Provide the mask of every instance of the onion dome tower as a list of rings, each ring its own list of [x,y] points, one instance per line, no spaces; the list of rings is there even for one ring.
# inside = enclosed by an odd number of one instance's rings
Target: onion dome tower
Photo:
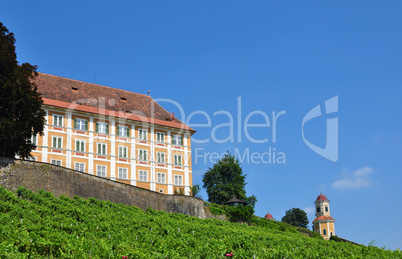
[[[331,217],[329,205],[329,201],[326,196],[321,193],[317,198],[315,202],[315,207],[316,211],[315,215],[316,217],[313,221],[313,231],[314,231],[320,234],[324,239],[325,240],[329,240],[329,238],[333,235],[335,235],[335,220]]]

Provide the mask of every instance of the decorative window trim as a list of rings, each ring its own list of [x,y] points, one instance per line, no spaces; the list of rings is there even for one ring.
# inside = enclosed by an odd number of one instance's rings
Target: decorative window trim
[[[124,146],[118,146],[118,157],[121,158],[127,158],[128,156],[128,147]]]
[[[139,161],[148,161],[148,150],[144,149],[139,149],[138,152],[139,155],[138,158]]]
[[[77,162],[75,162],[74,165],[74,170],[82,172],[85,172],[85,163]]]
[[[163,152],[157,152],[157,163],[165,163],[166,154]]]
[[[81,130],[88,131],[88,121],[85,119],[79,118],[75,118],[74,121],[74,129],[77,130]]]
[[[178,146],[183,146],[184,142],[184,139],[182,135],[173,135],[172,138],[172,144]]]
[[[139,170],[139,178],[138,176],[139,181],[148,182],[148,171],[143,170]]]
[[[78,152],[85,152],[85,140],[76,139],[75,142],[75,151]]]
[[[95,132],[99,134],[109,134],[109,124],[106,122],[96,122],[95,125]]]
[[[147,130],[145,129],[138,129],[138,139],[144,141],[148,140],[147,139]]]
[[[63,137],[57,136],[52,136],[52,148],[55,149],[62,149],[63,145]]]
[[[121,179],[128,179],[128,170],[127,168],[123,168],[119,167],[118,170],[118,178]]]
[[[166,173],[157,173],[157,183],[160,184],[166,184]]]
[[[107,166],[103,165],[96,165],[96,175],[102,177],[106,177],[107,175]]]
[[[62,166],[62,160],[51,159],[51,164],[53,165]]]
[[[53,126],[58,127],[63,127],[63,122],[64,116],[56,114],[53,114]]]
[[[97,153],[98,155],[102,155],[106,156],[107,152],[107,144],[105,143],[99,143],[98,141],[97,146]]]
[[[156,132],[156,142],[161,143],[165,143],[165,138],[166,134],[162,132]]]
[[[181,175],[176,175],[175,173],[174,178],[174,185],[177,185],[182,186],[183,184],[183,176]]]
[[[116,132],[117,136],[124,137],[130,137],[130,130],[128,126],[127,126],[120,125],[116,126]]]
[[[183,163],[182,159],[182,155],[179,155],[175,154],[174,157],[174,165],[177,166],[182,166],[182,161]]]

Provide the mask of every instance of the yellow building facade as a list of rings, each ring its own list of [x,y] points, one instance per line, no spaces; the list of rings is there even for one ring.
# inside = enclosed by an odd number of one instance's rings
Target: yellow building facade
[[[331,216],[331,214],[329,204],[330,201],[324,195],[320,194],[317,198],[315,202],[315,208],[316,212],[315,214],[316,218],[313,221],[313,231],[314,231],[320,234],[324,239],[325,240],[329,240],[331,236],[335,235],[335,221]]]
[[[46,113],[46,125],[44,129],[44,135],[33,137],[37,148],[32,151],[33,160],[53,164],[147,189],[166,194],[182,193],[189,196],[192,183],[191,138],[195,131],[183,123],[165,110],[149,96],[126,91],[40,73],[35,81],[44,102],[43,107]]]

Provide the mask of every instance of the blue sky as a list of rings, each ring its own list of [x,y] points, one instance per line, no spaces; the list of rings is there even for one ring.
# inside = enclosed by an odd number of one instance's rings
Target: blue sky
[[[197,1],[41,1],[5,1],[0,11],[1,22],[16,35],[18,60],[38,65],[41,72],[146,94],[149,89],[153,98],[174,100],[180,107],[161,101],[162,106],[178,115],[183,108],[185,122],[192,113],[189,122],[196,129],[195,139],[210,142],[193,144],[193,163],[196,148],[199,156],[193,167],[194,184],[202,184],[202,175],[212,165],[209,153],[230,151],[242,155],[268,158],[267,151],[282,153],[286,159],[284,163],[262,163],[261,159],[243,160],[243,169],[247,176],[247,195],[257,195],[256,215],[264,216],[268,210],[278,220],[292,207],[307,209],[310,222],[315,218],[310,210],[321,191],[330,201],[332,215],[336,221],[336,235],[365,245],[374,239],[377,246],[393,249],[402,248],[401,202],[402,160],[401,86],[402,82],[402,1],[325,1]],[[338,159],[334,162],[318,154],[308,147],[302,137],[302,127],[306,140],[321,148],[325,148],[327,121],[338,118],[338,147]],[[325,101],[338,95],[337,112],[325,114]],[[302,124],[304,116],[319,104],[323,115]],[[269,119],[271,127],[249,128],[248,137],[243,127],[249,114],[249,123],[263,125]],[[272,113],[283,113],[273,128]],[[257,143],[249,138],[257,140],[269,139],[264,143]],[[230,117],[233,116],[233,128],[229,127]],[[241,101],[241,119],[237,116]],[[272,138],[275,127],[276,141]],[[208,199],[204,191],[202,197]]]

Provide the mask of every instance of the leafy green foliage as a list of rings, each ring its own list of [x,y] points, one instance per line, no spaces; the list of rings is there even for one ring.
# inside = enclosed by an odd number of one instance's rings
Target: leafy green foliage
[[[254,211],[253,207],[249,205],[245,206],[240,205],[233,207],[230,207],[230,211],[228,217],[229,215],[229,220],[232,222],[245,222],[249,223],[252,217],[253,217]]]
[[[194,184],[191,188],[190,186],[191,192],[191,196],[198,197],[201,189],[199,185],[197,183],[195,186]]]
[[[401,252],[384,250],[376,247],[359,246],[347,243],[330,242],[302,235],[294,228],[284,223],[254,217],[251,221],[261,223],[251,227],[245,224],[233,223],[211,219],[201,219],[180,214],[156,211],[149,207],[146,211],[137,208],[90,198],[86,200],[76,196],[72,199],[66,196],[54,197],[50,192],[40,191],[36,193],[20,187],[15,194],[0,186],[0,254],[2,258],[168,258],[225,258],[225,254],[233,253],[233,258],[398,258],[402,256]],[[282,225],[287,226],[285,232],[280,229]]]
[[[282,222],[284,222],[296,227],[307,228],[308,223],[309,223],[306,212],[305,211],[298,208],[293,208],[287,211],[284,217],[282,217]]]
[[[16,58],[14,34],[9,32],[7,28],[0,22],[0,144],[0,156],[13,158],[17,155],[23,158],[30,156],[31,150],[36,147],[31,141],[31,135],[42,134],[45,121],[44,117],[45,113],[41,107],[43,103],[40,93],[38,93],[37,88],[33,81],[37,74],[36,70],[37,66],[30,65],[29,63],[25,63],[19,66]]]
[[[227,201],[235,197],[241,200],[248,202],[248,204],[254,207],[257,200],[255,196],[247,197],[245,189],[246,184],[245,180],[246,176],[243,172],[238,160],[228,152],[225,156],[214,164],[212,168],[209,168],[207,172],[203,175],[203,188],[205,188],[208,195],[208,201],[214,203],[218,204],[222,204]]]

